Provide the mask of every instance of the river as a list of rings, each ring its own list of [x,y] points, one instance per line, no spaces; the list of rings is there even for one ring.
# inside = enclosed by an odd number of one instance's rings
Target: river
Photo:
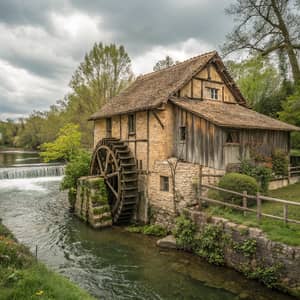
[[[155,246],[155,239],[125,232],[122,228],[115,228],[99,231],[93,230],[75,218],[69,211],[66,193],[59,190],[59,186],[61,179],[61,166],[52,165],[51,171],[43,170],[49,166],[41,165],[36,153],[6,152],[0,152],[0,179],[3,172],[16,175],[2,176],[0,183],[0,217],[5,225],[14,233],[18,240],[30,248],[32,252],[38,247],[38,258],[52,269],[64,275],[100,299],[177,299],[224,300],[239,299],[238,295],[257,300],[287,300],[292,298],[281,293],[270,290],[256,282],[248,280],[233,270],[213,266],[190,254],[174,251],[162,251]],[[31,172],[24,172],[24,168],[31,168]],[[53,172],[52,168],[58,168],[57,171]],[[23,166],[24,162],[31,165]]]

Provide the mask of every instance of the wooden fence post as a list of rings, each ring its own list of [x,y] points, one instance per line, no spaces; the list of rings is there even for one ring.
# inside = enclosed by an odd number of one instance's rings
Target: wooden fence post
[[[288,220],[287,222],[288,216],[288,206],[289,205],[285,204],[283,206],[283,213],[284,223],[287,224]]]
[[[258,193],[256,194],[257,208],[257,219],[260,223],[261,219],[261,201],[260,194]]]
[[[288,168],[288,184],[290,184],[291,174],[291,166],[289,163]]]
[[[243,191],[243,208],[247,208],[247,191]],[[245,217],[247,215],[247,213],[244,209],[244,212],[243,213]]]

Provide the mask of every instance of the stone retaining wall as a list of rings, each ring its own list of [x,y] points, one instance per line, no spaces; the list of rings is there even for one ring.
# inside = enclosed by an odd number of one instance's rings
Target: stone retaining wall
[[[278,275],[277,287],[290,293],[300,298],[300,247],[291,246],[278,242],[272,241],[259,229],[236,224],[223,218],[209,216],[203,212],[192,210],[184,210],[197,226],[199,233],[206,225],[211,224],[218,225],[229,238],[224,251],[225,265],[235,269],[247,275],[259,276],[268,276],[268,272],[274,268],[277,277]],[[237,247],[233,245],[246,245],[247,241],[255,241],[255,252],[250,255],[246,251],[246,247],[243,252],[243,247]]]
[[[112,218],[106,189],[103,178],[99,177],[90,176],[88,177],[83,177],[79,178],[78,182],[77,193],[74,211],[75,215],[92,226],[92,227],[97,229],[109,226],[112,226]]]

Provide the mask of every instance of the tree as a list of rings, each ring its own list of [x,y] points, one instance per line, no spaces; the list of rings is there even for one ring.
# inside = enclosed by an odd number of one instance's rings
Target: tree
[[[104,45],[101,43],[95,43],[92,49],[85,55],[84,59],[74,73],[70,82],[70,86],[73,91],[64,99],[64,104],[66,108],[66,117],[69,121],[80,125],[80,128],[83,133],[83,143],[89,146],[92,144],[92,125],[87,122],[88,117],[102,106],[110,98],[115,96],[131,82],[133,77],[131,69],[131,62],[129,57],[123,46],[118,47],[114,44],[108,45]]]
[[[158,71],[169,67],[178,63],[178,61],[174,61],[171,57],[167,55],[163,60],[159,60],[155,65],[154,64],[153,71]]]
[[[281,81],[280,75],[276,69],[268,60],[264,59],[260,55],[238,63],[231,61],[225,62],[229,70],[247,101],[248,105],[258,111],[275,117],[277,113],[281,108],[281,102],[283,99],[278,99],[277,95],[280,91]]]
[[[298,84],[295,89],[294,93],[287,98],[285,102],[284,100],[283,107],[283,111],[279,113],[280,119],[287,122],[297,126],[300,126],[300,84]],[[292,134],[292,148],[295,148],[300,149],[300,134],[299,132],[295,132],[293,133]]]
[[[41,147],[42,151],[40,155],[46,163],[47,162],[51,161],[60,160],[69,161],[77,155],[80,150],[81,138],[81,134],[79,130],[79,126],[74,124],[69,123],[60,129],[58,136],[54,142],[46,143],[42,144]]]
[[[227,41],[222,48],[225,55],[237,50],[248,50],[259,53],[266,56],[276,51],[284,53],[288,58],[293,75],[294,81],[300,81],[300,70],[299,63],[297,59],[297,53],[300,49],[300,35],[299,31],[300,23],[300,17],[299,10],[294,8],[297,0],[236,0],[236,3],[230,6],[226,11],[229,15],[233,15],[238,23],[235,27],[232,33],[227,36]]]

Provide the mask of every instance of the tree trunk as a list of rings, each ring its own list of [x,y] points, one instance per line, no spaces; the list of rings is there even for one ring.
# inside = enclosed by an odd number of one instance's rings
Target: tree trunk
[[[271,3],[278,21],[278,26],[284,38],[285,48],[286,49],[289,60],[292,70],[293,76],[295,83],[300,81],[300,70],[299,65],[296,54],[295,55],[294,49],[292,45],[289,32],[285,22],[275,0],[272,0]]]
[[[291,67],[293,75],[293,76],[295,83],[300,82],[300,71],[299,64],[297,58],[297,57],[293,48],[291,45],[287,45],[287,52]]]

